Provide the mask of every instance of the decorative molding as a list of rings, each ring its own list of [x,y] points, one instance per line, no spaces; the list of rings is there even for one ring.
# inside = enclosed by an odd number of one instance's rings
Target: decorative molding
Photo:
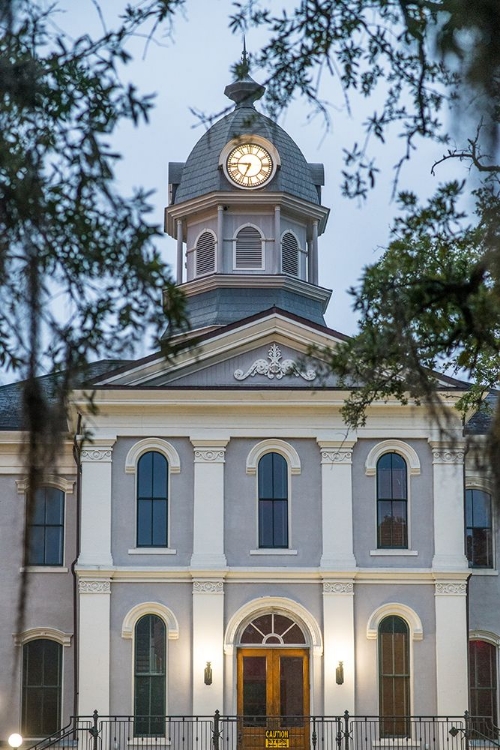
[[[218,448],[195,448],[194,453],[194,457],[195,462],[204,463],[223,463],[225,460],[225,449],[217,447]]]
[[[365,466],[365,472],[367,476],[374,476],[376,473],[377,462],[382,455],[389,452],[394,452],[400,454],[406,461],[408,465],[410,475],[420,475],[420,461],[418,455],[414,449],[405,442],[397,439],[389,439],[377,443],[370,451],[366,459]]]
[[[500,646],[500,636],[497,634],[491,631],[482,630],[478,629],[473,630],[469,631],[469,641],[475,641],[480,640],[489,642],[496,646]]]
[[[391,615],[398,616],[405,620],[409,627],[412,640],[423,640],[423,629],[421,620],[415,611],[406,605],[395,602],[390,602],[376,609],[368,619],[366,635],[368,639],[377,639],[378,635],[379,625],[384,618]]]
[[[436,595],[466,595],[467,589],[467,584],[464,582],[453,582],[441,583],[437,582],[435,591]]]
[[[465,453],[463,449],[459,448],[448,448],[445,447],[441,448],[432,448],[433,464],[462,464],[464,461]]]
[[[352,448],[339,448],[331,449],[321,448],[321,464],[333,464],[335,463],[352,464]]]
[[[123,621],[121,634],[123,638],[132,639],[136,623],[142,617],[149,614],[156,615],[163,619],[166,625],[168,639],[179,639],[179,627],[177,619],[174,614],[169,608],[162,604],[157,602],[144,602],[133,607],[126,615]]]
[[[256,375],[262,375],[271,380],[275,379],[280,380],[286,376],[302,377],[305,381],[313,381],[317,376],[316,370],[310,368],[305,370],[301,369],[295,360],[291,359],[286,359],[282,361],[282,355],[281,350],[278,345],[274,343],[271,346],[268,353],[269,362],[262,358],[255,360],[245,373],[241,368],[234,371],[234,378],[239,381],[243,381],[248,377],[253,377]]]
[[[39,627],[28,629],[19,634],[13,634],[14,641],[16,646],[21,646],[30,641],[43,638],[55,641],[68,648],[71,644],[72,634],[50,627]]]
[[[334,594],[354,594],[354,586],[352,582],[340,581],[323,581],[323,593]]]
[[[82,450],[80,455],[81,461],[95,462],[99,461],[106,462],[110,462],[112,457],[112,448],[88,448]]]
[[[297,475],[301,473],[301,464],[299,456],[294,447],[285,441],[278,439],[266,439],[258,443],[252,448],[247,457],[246,466],[246,473],[251,475],[256,473],[259,460],[265,454],[271,452],[276,452],[283,456],[287,461],[290,467],[290,474]]]
[[[75,481],[68,480],[63,477],[53,474],[44,474],[42,479],[41,486],[50,486],[61,490],[67,494],[72,494],[74,490]],[[16,480],[17,494],[25,494],[29,485],[27,477],[20,480]]]
[[[111,583],[109,579],[98,579],[96,580],[79,580],[79,593],[84,594],[111,594]]]
[[[223,593],[223,580],[203,580],[193,580],[193,594],[206,594]]]
[[[155,451],[164,455],[168,462],[169,466],[169,473],[172,474],[180,473],[181,469],[179,454],[171,444],[163,439],[153,437],[141,440],[134,444],[130,449],[127,454],[125,462],[125,472],[135,474],[139,458],[145,453],[149,451]]]

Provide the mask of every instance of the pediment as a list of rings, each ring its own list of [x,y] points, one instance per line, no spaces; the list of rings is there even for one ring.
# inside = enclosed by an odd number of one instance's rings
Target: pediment
[[[331,376],[324,378],[320,359],[309,355],[310,346],[322,347],[335,345],[335,336],[327,329],[309,326],[304,322],[297,322],[277,313],[241,326],[229,327],[206,337],[196,348],[180,352],[176,359],[170,362],[159,356],[154,356],[138,362],[119,373],[111,374],[95,385],[144,387],[239,388],[318,388],[337,385],[336,379]]]

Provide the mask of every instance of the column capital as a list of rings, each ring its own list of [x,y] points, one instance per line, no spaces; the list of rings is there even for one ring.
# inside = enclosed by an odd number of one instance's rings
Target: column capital
[[[461,464],[464,462],[465,452],[465,445],[461,442],[446,443],[439,441],[430,440],[428,441],[432,451],[433,460],[433,464]]]
[[[448,580],[436,580],[435,585],[435,596],[466,596],[467,592],[467,581],[462,579]]]
[[[225,449],[229,441],[230,440],[218,440],[190,439],[194,449],[194,463],[225,463]]]
[[[78,583],[78,589],[80,594],[111,594],[111,578],[97,578],[95,579],[80,579]]]
[[[338,595],[347,595],[354,596],[354,582],[351,578],[350,580],[323,580],[323,594]]]
[[[317,441],[321,454],[321,464],[352,464],[352,450],[357,440],[341,441],[336,441],[322,440],[318,439]]]
[[[193,594],[224,594],[224,583],[222,579],[193,579]]]
[[[116,438],[110,439],[96,439],[91,442],[93,443],[83,444],[80,454],[81,463],[89,463],[93,462],[106,463],[110,463],[112,460],[112,453]]]

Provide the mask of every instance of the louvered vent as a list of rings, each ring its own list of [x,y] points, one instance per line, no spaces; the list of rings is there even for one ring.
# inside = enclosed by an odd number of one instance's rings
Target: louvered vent
[[[211,232],[205,231],[199,236],[196,246],[196,275],[198,276],[214,272],[215,268],[215,242],[213,234]]]
[[[236,254],[235,265],[236,269],[262,269],[262,238],[258,230],[250,226],[242,228],[238,233],[236,239]]]
[[[282,272],[289,275],[298,276],[298,243],[296,238],[290,231],[284,234],[282,241]]]

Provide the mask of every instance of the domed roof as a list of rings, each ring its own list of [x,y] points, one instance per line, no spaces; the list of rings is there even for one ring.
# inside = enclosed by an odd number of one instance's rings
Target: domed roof
[[[256,135],[268,139],[280,153],[281,165],[271,181],[256,192],[284,192],[312,203],[320,204],[319,193],[313,177],[314,172],[293,140],[280,126],[256,110],[248,97],[238,103],[235,109],[212,126],[195,145],[182,170],[182,175],[175,196],[175,204],[215,191],[233,191],[241,193],[241,189],[229,182],[219,164],[220,153],[227,143],[241,135]]]

